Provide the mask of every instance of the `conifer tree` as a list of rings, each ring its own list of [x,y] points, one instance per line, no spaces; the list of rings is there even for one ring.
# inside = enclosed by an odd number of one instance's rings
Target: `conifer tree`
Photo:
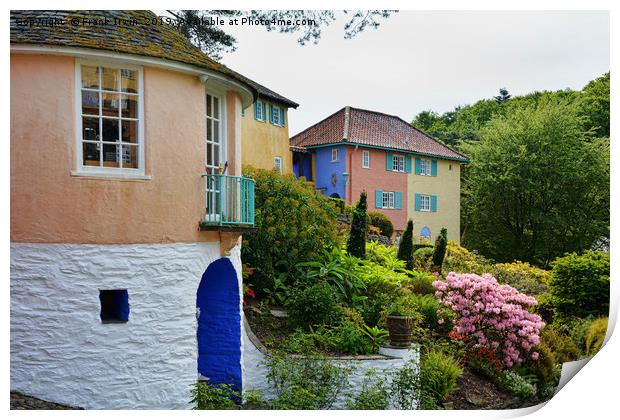
[[[366,252],[366,241],[367,221],[367,217],[366,213],[367,209],[367,195],[365,191],[361,193],[359,201],[353,210],[351,228],[348,240],[347,241],[347,252],[352,255],[365,260]]]
[[[406,268],[410,270],[413,268],[413,221],[410,219],[407,224],[407,227],[402,237],[400,242],[397,256],[401,260],[406,261]]]
[[[439,235],[437,236],[432,256],[432,264],[433,270],[441,273],[443,263],[446,252],[447,244],[447,230],[444,226],[441,230]]]

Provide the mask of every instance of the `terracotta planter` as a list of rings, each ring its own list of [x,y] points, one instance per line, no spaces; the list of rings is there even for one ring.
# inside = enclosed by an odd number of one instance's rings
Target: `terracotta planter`
[[[406,348],[410,347],[412,340],[412,334],[414,322],[414,318],[407,316],[393,316],[391,315],[386,317],[386,322],[389,333],[390,345],[394,347]]]

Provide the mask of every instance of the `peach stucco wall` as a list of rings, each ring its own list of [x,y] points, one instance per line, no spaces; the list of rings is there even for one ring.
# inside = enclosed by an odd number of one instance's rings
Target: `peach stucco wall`
[[[395,230],[400,231],[406,229],[407,219],[407,196],[408,192],[407,183],[407,173],[388,172],[386,169],[386,152],[381,150],[366,148],[347,146],[346,155],[347,172],[350,174],[349,178],[350,180],[346,195],[347,197],[347,204],[353,204],[358,200],[361,192],[366,190],[367,194],[368,211],[377,212],[381,213],[389,217],[393,224]],[[402,193],[402,209],[377,209],[375,190],[390,191],[397,191]],[[366,150],[370,152],[370,168],[362,168],[362,151]]]
[[[197,77],[150,67],[144,68],[145,168],[150,180],[124,180],[76,177],[70,174],[75,169],[76,127],[74,100],[75,61],[72,57],[41,55],[11,54],[11,242],[83,243],[149,243],[211,241],[218,240],[218,233],[197,231],[198,223],[204,214],[204,184],[200,175],[204,170],[205,99],[203,85]],[[240,115],[240,103],[237,94],[229,92],[227,96],[229,146],[236,154],[240,149],[240,122],[230,121]],[[232,169],[236,172],[241,164],[237,158]]]

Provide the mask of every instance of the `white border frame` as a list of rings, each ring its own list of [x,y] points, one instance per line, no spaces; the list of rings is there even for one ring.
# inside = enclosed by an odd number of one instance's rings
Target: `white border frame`
[[[109,59],[107,60],[96,60],[75,58],[75,74],[74,93],[75,101],[74,114],[76,118],[75,127],[76,130],[75,137],[76,156],[75,169],[71,174],[75,176],[89,176],[109,178],[126,178],[149,179],[146,175],[145,160],[145,139],[144,135],[145,125],[144,102],[144,73],[142,67],[126,63],[120,60]],[[138,72],[138,168],[114,168],[87,166],[83,164],[82,129],[81,67],[83,65],[131,69]]]
[[[204,138],[202,139],[204,147],[203,154],[204,152],[204,166],[207,166],[206,157],[207,159],[206,140],[207,104],[206,102],[207,94],[218,98],[220,103],[220,138],[221,140],[219,149],[220,149],[219,161],[223,168],[228,158],[228,136],[227,127],[228,121],[227,108],[226,91],[211,84],[207,81],[204,85],[203,96],[203,115],[205,123],[205,127]]]

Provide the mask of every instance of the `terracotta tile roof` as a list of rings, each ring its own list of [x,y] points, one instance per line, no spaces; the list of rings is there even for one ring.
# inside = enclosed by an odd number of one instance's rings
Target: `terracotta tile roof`
[[[71,26],[71,18],[108,19],[111,23],[115,19],[136,20],[143,22],[157,17],[152,11],[117,11],[113,10],[95,11],[56,11],[42,10],[22,11],[12,10],[10,14],[10,43],[20,44],[84,48],[105,50],[113,52],[132,54],[169,60],[197,66],[218,72],[244,84],[256,95],[258,90],[249,80],[209,57],[179,32],[169,25],[116,25],[112,24],[102,25],[85,25]],[[62,20],[65,24],[47,25],[17,25],[18,18],[24,22],[55,19]]]
[[[400,151],[458,161],[467,162],[469,157],[445,145],[398,117],[374,111],[360,109],[347,106],[291,138],[290,142],[291,146],[310,148],[337,143],[357,144]]]

